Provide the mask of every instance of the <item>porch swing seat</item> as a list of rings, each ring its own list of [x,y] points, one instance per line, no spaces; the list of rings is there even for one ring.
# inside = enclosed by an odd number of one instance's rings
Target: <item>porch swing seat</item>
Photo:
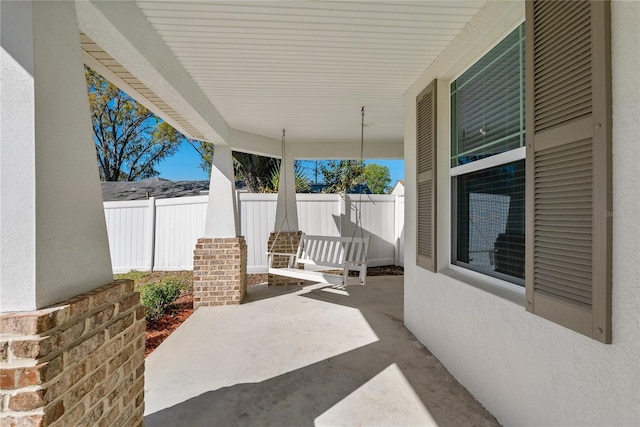
[[[302,234],[296,253],[268,252],[268,273],[271,274],[320,283],[325,283],[340,286],[355,284],[364,285],[366,281],[367,267],[367,254],[370,238],[369,236],[360,238],[319,236]],[[276,256],[288,258],[287,267],[283,268],[273,267],[273,261]],[[349,277],[349,271],[358,271],[358,277]],[[329,270],[341,270],[340,274],[330,273]]]

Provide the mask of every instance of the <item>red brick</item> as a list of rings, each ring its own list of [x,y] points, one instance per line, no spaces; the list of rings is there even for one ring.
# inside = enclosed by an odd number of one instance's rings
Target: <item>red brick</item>
[[[69,411],[67,411],[64,417],[61,421],[62,421],[63,425],[70,426],[75,426],[85,413],[85,407],[83,403],[79,403]]]
[[[120,352],[108,362],[109,372],[110,373],[115,371],[121,367],[134,353],[134,346],[132,343]]]
[[[106,323],[112,319],[115,311],[115,305],[112,304],[97,312],[89,317],[89,328],[94,329]]]
[[[110,338],[114,337],[124,331],[127,327],[131,326],[134,320],[134,314],[129,314],[122,318],[121,318],[112,324],[108,326],[107,330],[108,330]]]
[[[71,349],[68,354],[69,358],[71,362],[78,361],[86,357],[91,354],[103,345],[105,341],[105,336],[104,332],[100,331],[100,332],[86,339]]]
[[[4,417],[0,416],[0,425],[10,427],[40,427],[44,425],[44,419],[43,415],[28,415],[24,416],[12,416]]]
[[[87,414],[86,414],[78,424],[84,426],[94,426],[104,413],[104,403],[100,402]]]
[[[137,292],[133,292],[121,299],[119,303],[119,312],[121,313],[126,311],[136,306],[139,302],[140,298],[140,294]]]
[[[114,422],[116,418],[117,418],[119,414],[119,410],[118,406],[113,407],[115,408],[110,408],[105,410],[102,418],[97,422],[97,427],[112,427],[116,425]]]
[[[85,324],[84,320],[79,320],[65,329],[60,331],[56,334],[52,336],[53,345],[58,348],[62,348],[66,347],[70,345],[79,339],[85,331]]]
[[[0,389],[8,390],[34,385],[38,385],[40,382],[40,371],[41,367],[8,368],[0,369]]]
[[[102,305],[107,303],[111,303],[117,301],[121,297],[124,292],[125,286],[125,281],[117,281],[110,284],[97,289],[95,294],[93,295],[92,300],[93,307],[96,308]]]
[[[39,359],[49,354],[52,349],[52,339],[48,337],[44,338],[38,338],[12,341],[10,345],[11,350],[14,356],[18,358],[29,359]]]
[[[27,411],[36,409],[42,407],[45,403],[45,399],[44,397],[45,393],[41,390],[37,391],[25,392],[10,396],[9,397],[8,405],[8,409],[15,411]]]
[[[84,397],[86,395],[91,392],[94,388],[106,378],[106,368],[101,368],[82,379],[83,380],[68,391],[64,397],[66,402],[70,407],[81,401]]]
[[[0,362],[6,362],[8,359],[8,353],[9,343],[4,341],[0,343]]]
[[[53,403],[45,408],[45,413],[43,421],[44,425],[49,425],[63,416],[65,412],[65,408],[62,400]]]
[[[0,333],[4,334],[21,335],[37,335],[53,328],[56,326],[56,312],[48,310],[44,312],[35,312],[32,314],[24,314],[8,313],[0,314]]]

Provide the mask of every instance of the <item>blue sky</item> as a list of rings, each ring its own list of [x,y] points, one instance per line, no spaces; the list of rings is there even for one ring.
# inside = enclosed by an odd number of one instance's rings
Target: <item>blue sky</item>
[[[197,152],[188,143],[183,143],[178,152],[173,156],[166,159],[157,166],[157,170],[161,173],[159,177],[175,181],[182,180],[206,180],[209,178],[200,167],[200,158]],[[393,186],[397,180],[404,179],[404,160],[377,160],[367,161],[367,163],[377,163],[388,167],[390,172],[391,184]],[[309,178],[313,181],[314,177],[312,160],[305,163],[308,168],[307,173]]]

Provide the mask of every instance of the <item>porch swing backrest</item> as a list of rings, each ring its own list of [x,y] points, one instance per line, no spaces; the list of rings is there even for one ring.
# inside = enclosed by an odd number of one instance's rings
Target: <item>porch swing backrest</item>
[[[302,234],[296,254],[290,253],[267,252],[268,258],[268,273],[298,279],[344,286],[350,284],[359,284],[364,285],[366,281],[367,265],[367,253],[370,237],[335,237],[306,235]],[[288,258],[288,267],[273,267],[273,263],[276,256]],[[348,271],[359,271],[358,277],[353,278],[348,275]],[[340,275],[325,271],[327,270],[341,270]]]
[[[369,238],[332,237],[328,236],[303,235],[298,250],[296,257],[297,264],[310,265],[320,267],[316,269],[343,269],[347,263],[346,269],[360,271],[364,268],[366,272],[366,260]]]

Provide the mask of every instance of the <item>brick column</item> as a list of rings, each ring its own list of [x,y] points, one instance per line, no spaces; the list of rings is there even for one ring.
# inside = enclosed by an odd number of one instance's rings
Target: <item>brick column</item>
[[[129,280],[118,281],[44,309],[30,312],[10,312],[0,314],[0,425],[17,426],[77,425],[96,426],[143,426],[145,329],[144,308],[139,306],[139,294],[133,290],[133,282]]]
[[[302,235],[302,231],[295,231],[293,232],[284,232],[276,233],[274,232],[270,234],[267,247],[269,251],[285,253],[296,253]],[[293,285],[301,285],[303,282],[297,279],[269,274],[268,277],[268,286]],[[272,267],[276,268],[287,267],[289,259],[283,256],[274,256]],[[276,236],[278,236],[275,242]]]
[[[193,291],[194,297],[194,308],[205,306],[236,305],[241,303],[246,293],[247,281],[246,273],[247,269],[247,247],[243,236],[229,238],[199,238],[194,253]]]

